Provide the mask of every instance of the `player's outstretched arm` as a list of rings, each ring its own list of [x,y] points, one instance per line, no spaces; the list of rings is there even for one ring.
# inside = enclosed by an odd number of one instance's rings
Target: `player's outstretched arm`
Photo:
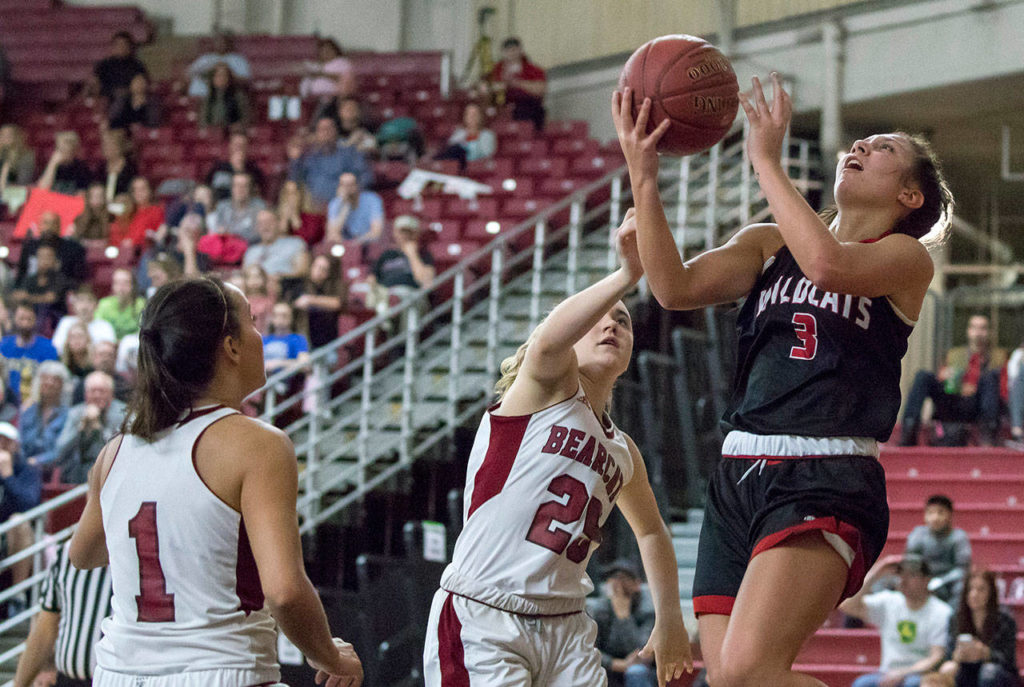
[[[108,565],[108,554],[100,501],[100,491],[123,439],[120,435],[113,439],[103,448],[89,472],[87,502],[71,540],[68,553],[70,561],[77,569],[85,570]]]
[[[636,208],[639,254],[653,294],[660,304],[667,309],[684,310],[736,300],[749,292],[761,271],[763,261],[782,245],[772,225],[755,225],[744,230],[722,247],[706,252],[684,264],[666,219],[658,187],[658,157],[656,147],[668,124],[668,118],[653,132],[648,135],[646,128],[650,110],[650,99],[645,99],[634,122],[632,114],[632,91],[628,88],[621,92],[615,91],[612,100],[612,116],[627,163]]]
[[[633,477],[623,488],[618,500],[618,505],[636,536],[656,613],[655,625],[650,638],[639,656],[646,658],[653,657],[656,661],[659,687],[682,675],[683,671],[692,672],[693,667],[689,637],[684,625],[679,600],[677,563],[668,529],[660,515],[641,454],[631,438],[627,438],[634,465]]]
[[[331,637],[326,616],[319,598],[305,572],[296,515],[297,487],[297,467],[293,447],[289,439],[277,429],[259,427],[242,435],[231,451],[244,464],[240,498],[240,505],[267,605],[285,634],[307,658],[311,666],[318,670],[317,679],[318,685],[325,680],[328,687],[360,687],[363,674],[361,664],[351,645]]]

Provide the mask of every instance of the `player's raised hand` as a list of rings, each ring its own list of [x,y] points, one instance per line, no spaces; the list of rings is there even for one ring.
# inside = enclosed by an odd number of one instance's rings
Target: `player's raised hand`
[[[751,163],[756,170],[759,164],[777,162],[781,159],[783,140],[791,118],[792,106],[790,97],[783,87],[778,72],[772,72],[771,76],[773,96],[771,106],[767,102],[762,85],[756,75],[752,80],[752,88],[749,93],[739,92],[739,99],[750,125],[746,146]]]
[[[647,127],[651,106],[651,99],[645,98],[639,110],[634,123],[632,108],[634,94],[631,88],[626,87],[621,91],[617,90],[613,92],[611,105],[612,117],[623,153],[626,159],[631,176],[638,176],[644,178],[657,178],[658,168],[657,144],[670,126],[670,120],[665,118],[653,132],[647,134]]]
[[[682,676],[683,672],[692,673],[693,663],[689,637],[681,618],[665,622],[657,620],[648,642],[638,655],[642,659],[654,658],[657,668],[658,687],[664,687],[669,682]]]
[[[616,232],[615,239],[621,268],[628,277],[631,283],[636,283],[643,274],[644,270],[640,259],[637,241],[637,228],[634,208],[629,208],[622,223]]]
[[[338,638],[333,639],[338,651],[338,660],[329,669],[325,667],[311,663],[312,667],[317,669],[315,680],[316,684],[326,687],[361,687],[363,679],[363,670],[361,662],[352,645]]]

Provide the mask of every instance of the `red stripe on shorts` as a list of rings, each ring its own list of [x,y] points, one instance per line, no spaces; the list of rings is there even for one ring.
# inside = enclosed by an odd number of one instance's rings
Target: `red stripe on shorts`
[[[693,597],[694,612],[697,617],[703,614],[708,614],[731,615],[732,610],[735,602],[735,597],[722,595],[705,595]]]
[[[465,665],[464,649],[461,638],[462,625],[453,607],[453,596],[449,593],[444,603],[439,616],[438,629],[439,660],[440,666],[442,687],[470,687],[469,675]]]

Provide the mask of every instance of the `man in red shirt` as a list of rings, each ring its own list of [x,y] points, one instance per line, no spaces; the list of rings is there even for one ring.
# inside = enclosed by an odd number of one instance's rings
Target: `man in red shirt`
[[[922,407],[926,398],[931,398],[935,406],[934,419],[958,423],[978,422],[982,441],[990,445],[995,442],[998,427],[1001,398],[1000,387],[1000,375],[1007,362],[1006,350],[991,347],[989,317],[977,313],[969,318],[967,328],[967,346],[954,348],[947,352],[945,364],[937,374],[926,370],[918,371],[905,406],[900,444],[904,446],[916,445]],[[950,444],[963,444],[955,437],[950,437]]]
[[[543,128],[546,114],[542,103],[546,90],[546,74],[542,69],[528,59],[522,49],[521,41],[515,37],[509,37],[502,42],[502,59],[487,76],[487,81],[498,102],[501,103],[501,95],[504,94],[504,101],[513,104],[512,119],[532,121],[538,131]]]

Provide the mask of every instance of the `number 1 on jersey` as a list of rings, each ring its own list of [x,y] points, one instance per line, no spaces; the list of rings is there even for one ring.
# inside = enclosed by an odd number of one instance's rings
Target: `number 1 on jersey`
[[[174,595],[167,593],[165,576],[159,558],[159,546],[156,515],[156,502],[148,501],[142,503],[138,512],[129,522],[129,537],[135,539],[139,562],[140,582],[140,593],[136,598],[138,613],[137,622],[170,622],[175,620]]]

